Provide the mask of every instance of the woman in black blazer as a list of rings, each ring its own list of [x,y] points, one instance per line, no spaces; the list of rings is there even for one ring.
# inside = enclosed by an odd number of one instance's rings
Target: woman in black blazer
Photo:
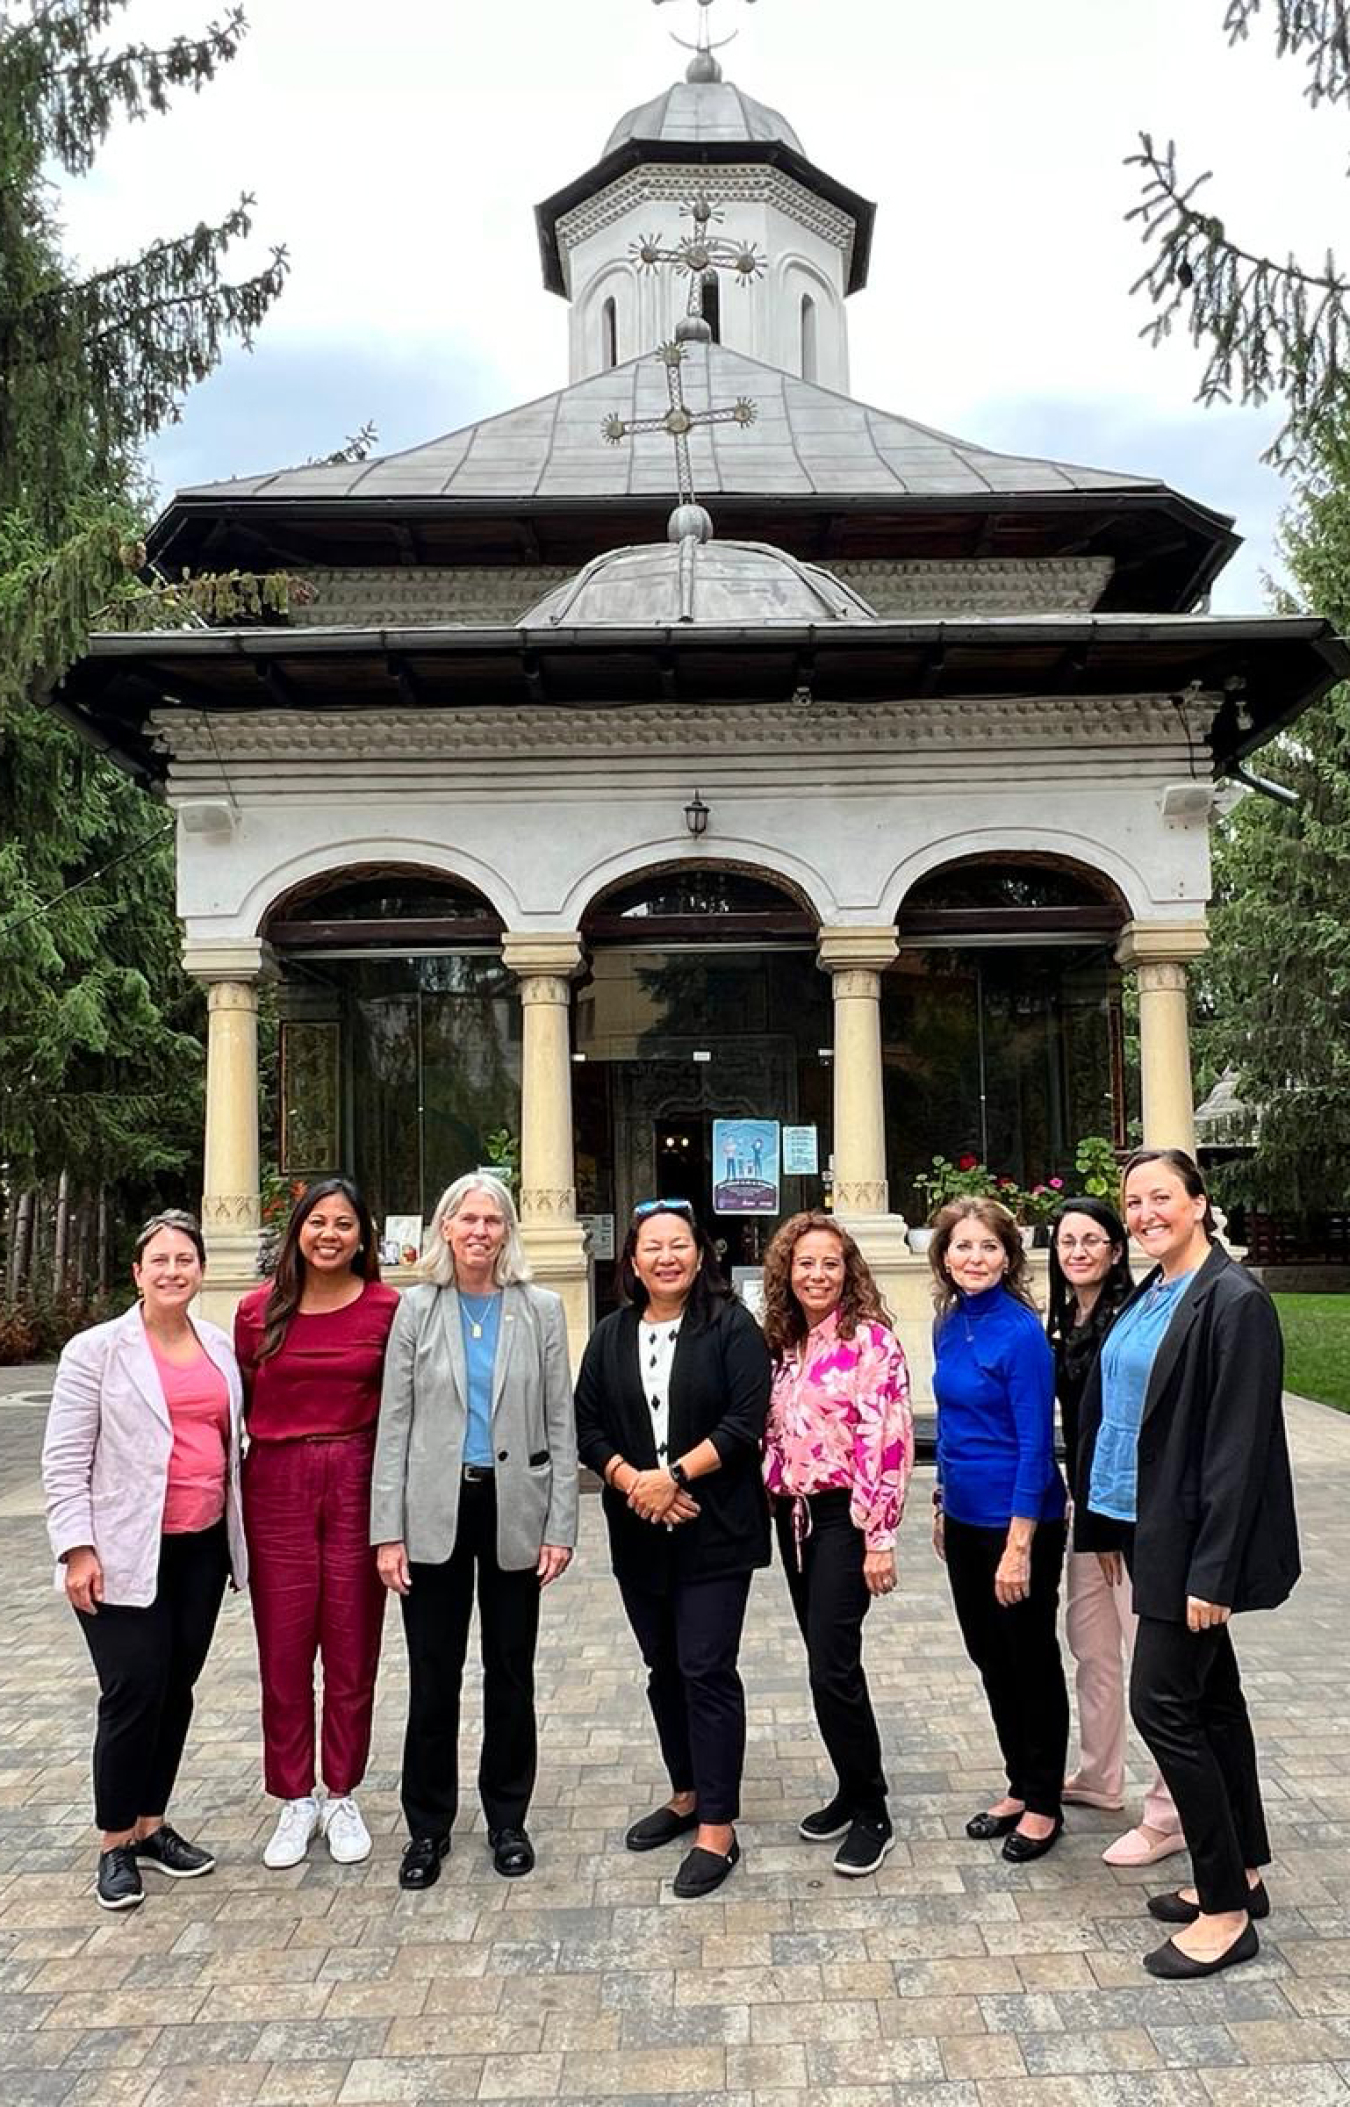
[[[760,1452],[771,1384],[770,1355],[757,1325],[722,1282],[709,1239],[686,1202],[660,1199],[637,1208],[621,1256],[618,1279],[627,1306],[602,1319],[586,1347],[576,1390],[579,1459],[602,1477],[613,1567],[627,1615],[649,1672],[648,1695],[672,1789],[669,1802],[628,1829],[627,1848],[643,1852],[695,1830],[694,1842],[675,1878],[674,1893],[687,1898],[711,1893],[741,1856],[735,1834],[745,1743],[745,1708],[737,1661],[752,1572],[771,1557],[768,1509],[760,1473]]]
[[[1130,1569],[1139,1621],[1131,1678],[1132,1714],[1173,1795],[1192,1860],[1195,1887],[1149,1898],[1151,1914],[1179,1930],[1143,1961],[1150,1973],[1173,1980],[1200,1977],[1254,1957],[1260,1946],[1252,1922],[1270,1910],[1260,1871],[1270,1858],[1252,1734],[1228,1626],[1235,1611],[1275,1607],[1291,1593],[1300,1569],[1291,1472],[1282,1411],[1283,1351],[1277,1315],[1266,1291],[1219,1247],[1205,1185],[1193,1161],[1180,1150],[1138,1150],[1124,1168],[1124,1215],[1131,1234],[1156,1264],[1118,1316],[1083,1397],[1078,1456],[1077,1545],[1099,1552],[1110,1577],[1119,1581],[1122,1554]]]

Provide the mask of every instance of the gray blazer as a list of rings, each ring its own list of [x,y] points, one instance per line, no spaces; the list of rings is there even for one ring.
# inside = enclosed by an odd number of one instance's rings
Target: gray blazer
[[[412,1562],[441,1563],[449,1558],[455,1545],[467,1414],[467,1373],[457,1290],[423,1283],[404,1293],[389,1337],[373,1471],[371,1543],[403,1542]],[[533,1569],[543,1544],[572,1548],[576,1540],[578,1492],[577,1456],[567,1335],[561,1298],[530,1283],[504,1288],[490,1419],[497,1492],[498,1563],[503,1570]]]

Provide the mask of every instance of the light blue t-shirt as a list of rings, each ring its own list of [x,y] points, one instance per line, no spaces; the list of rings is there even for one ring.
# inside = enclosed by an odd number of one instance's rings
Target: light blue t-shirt
[[[468,1384],[467,1422],[463,1458],[464,1463],[483,1468],[493,1468],[494,1460],[491,1435],[491,1412],[493,1377],[500,1327],[501,1293],[467,1298],[472,1304],[471,1311],[461,1290],[459,1300]],[[482,1336],[474,1337],[474,1325],[478,1326]]]
[[[1092,1511],[1129,1524],[1137,1519],[1137,1452],[1139,1431],[1154,1361],[1180,1299],[1194,1275],[1189,1272],[1170,1281],[1159,1280],[1119,1317],[1102,1347],[1102,1420],[1094,1451],[1088,1502]]]

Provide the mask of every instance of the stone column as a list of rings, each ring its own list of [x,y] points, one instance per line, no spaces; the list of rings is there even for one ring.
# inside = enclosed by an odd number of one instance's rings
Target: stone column
[[[522,1012],[520,1210],[523,1239],[538,1281],[563,1296],[573,1359],[578,1359],[591,1325],[590,1268],[583,1231],[576,1214],[569,1026],[570,982],[582,962],[580,938],[574,931],[560,934],[507,933],[503,941],[503,963],[519,978]]]
[[[889,1213],[880,1022],[881,975],[899,952],[895,931],[890,925],[878,927],[835,927],[820,930],[818,962],[832,977],[834,1016],[833,1096],[834,1211],[856,1239],[892,1309],[898,1308],[903,1269],[910,1264],[903,1217]]]
[[[1180,1147],[1193,1155],[1196,1147],[1187,996],[1187,967],[1209,947],[1204,921],[1171,924],[1130,923],[1123,932],[1115,957],[1124,968],[1136,972],[1139,995],[1139,1026],[1143,1140],[1150,1147]]]
[[[183,955],[187,972],[208,983],[208,1024],[202,1224],[207,1247],[208,1271],[200,1302],[204,1316],[228,1325],[240,1296],[257,1282],[260,1227],[258,1087],[258,1003],[260,978],[271,960],[266,947],[257,939],[223,943],[189,942]]]

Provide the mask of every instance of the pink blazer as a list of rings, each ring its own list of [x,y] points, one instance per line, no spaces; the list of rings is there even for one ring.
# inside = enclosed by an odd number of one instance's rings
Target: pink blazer
[[[44,1441],[42,1471],[51,1548],[58,1561],[80,1545],[92,1544],[103,1567],[105,1599],[111,1605],[147,1607],[156,1595],[162,1518],[173,1439],[169,1412],[139,1310],[136,1305],[120,1317],[91,1328],[71,1340],[60,1357]],[[242,1385],[231,1342],[220,1328],[197,1318],[193,1324],[205,1350],[227,1379],[230,1401],[230,1442],[225,1514],[232,1573],[237,1587],[246,1585],[247,1565],[239,1491]],[[58,1564],[56,1585],[64,1585],[64,1567]]]

